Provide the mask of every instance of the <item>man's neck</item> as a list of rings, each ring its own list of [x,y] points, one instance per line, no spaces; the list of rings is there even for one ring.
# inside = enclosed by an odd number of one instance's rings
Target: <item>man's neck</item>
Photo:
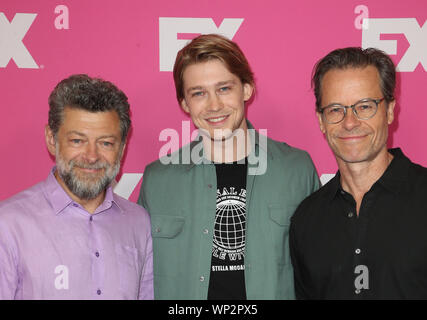
[[[247,130],[236,130],[234,134],[225,140],[213,140],[206,136],[203,136],[203,144],[205,152],[205,156],[211,158],[207,159],[216,163],[229,163],[238,161],[243,159],[247,157],[251,151],[251,144],[250,137]]]
[[[105,190],[99,194],[96,198],[88,200],[86,199],[82,199],[73,194],[69,189],[61,178],[56,170],[54,174],[55,177],[59,184],[70,197],[73,201],[79,204],[88,212],[92,214],[93,214],[98,207],[102,204],[105,198],[105,194],[106,194]]]
[[[356,163],[351,163],[345,162],[341,159],[337,159],[338,166],[340,171],[341,179],[340,178],[341,185],[344,190],[352,195],[356,202],[357,206],[357,216],[359,213],[360,207],[363,197],[371,188],[374,183],[379,180],[394,157],[384,148],[373,160]]]

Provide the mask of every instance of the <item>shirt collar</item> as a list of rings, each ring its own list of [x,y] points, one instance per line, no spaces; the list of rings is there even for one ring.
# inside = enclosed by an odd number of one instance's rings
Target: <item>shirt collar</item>
[[[407,187],[408,175],[411,162],[403,153],[400,148],[396,148],[388,150],[394,157],[390,164],[382,176],[378,181],[378,183],[391,192],[398,194],[405,191]]]
[[[54,214],[58,214],[62,212],[65,208],[73,203],[73,201],[61,186],[54,175],[56,169],[55,165],[51,170],[44,184],[44,188],[45,196],[50,203],[53,209]]]
[[[248,129],[253,130],[253,136],[251,133],[251,139],[254,139],[255,147],[255,154],[258,158],[259,152],[263,152],[272,158],[273,158],[272,152],[268,150],[266,143],[260,143],[260,135],[258,131],[254,129],[253,125],[246,119]],[[193,161],[193,159],[190,159],[190,163],[187,169],[188,171],[196,165],[203,164],[212,164],[214,163],[204,157],[200,157],[197,161]],[[198,145],[203,143],[200,133],[193,142],[192,142],[186,147],[190,148],[190,155],[192,155],[193,150],[197,145],[200,150],[203,150],[203,147]],[[264,140],[267,142],[267,136]],[[251,157],[252,153],[247,157]],[[186,146],[180,150],[182,151]]]
[[[54,174],[56,170],[56,165],[51,170],[47,178],[44,183],[44,192],[46,197],[50,203],[53,209],[54,215],[60,214],[67,207],[75,203],[62,187],[57,180]],[[124,212],[117,202],[113,193],[111,186],[109,186],[106,191],[106,195],[104,200],[102,204],[97,208],[94,214],[99,213],[108,209],[114,204],[118,208],[119,212],[125,213]]]
[[[102,204],[96,209],[95,213],[98,213],[108,209],[111,208],[112,205],[116,206],[119,211],[119,212],[123,213],[125,212],[120,206],[118,202],[116,199],[117,196],[115,195],[111,186],[110,186],[106,189],[106,193],[105,198]]]
[[[374,184],[379,184],[389,191],[394,193],[397,195],[401,192],[405,191],[409,167],[411,162],[403,153],[400,148],[394,148],[387,150],[394,156],[393,159],[381,177]],[[327,188],[326,192],[328,198],[331,202],[337,194],[341,193],[342,189],[340,181],[340,173],[339,170],[333,179],[325,186]]]
[[[337,173],[335,175],[324,187],[326,190],[327,197],[329,201],[332,201],[338,193],[342,191],[342,190],[340,182],[340,173],[338,170]]]

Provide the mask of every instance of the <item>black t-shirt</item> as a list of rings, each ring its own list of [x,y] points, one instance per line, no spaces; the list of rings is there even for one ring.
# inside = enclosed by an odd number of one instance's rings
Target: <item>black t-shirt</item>
[[[217,186],[216,216],[214,229],[211,268],[208,295],[208,299],[246,300],[246,293],[244,271],[245,237],[246,215],[246,192],[247,158],[244,163],[226,163],[216,164]]]

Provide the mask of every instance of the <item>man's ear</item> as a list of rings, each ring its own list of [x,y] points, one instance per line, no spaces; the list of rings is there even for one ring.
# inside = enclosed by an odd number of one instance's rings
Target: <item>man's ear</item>
[[[396,104],[396,100],[392,100],[392,101],[388,103],[387,111],[387,120],[389,126],[393,121],[394,119],[394,109]]]
[[[46,125],[45,128],[45,140],[47,148],[50,154],[55,157],[56,153],[56,141],[53,133],[49,125]]]
[[[326,131],[323,121],[322,113],[316,111],[316,113],[318,120],[320,129],[323,134],[327,133],[326,132]]]
[[[248,83],[244,83],[243,86],[244,101],[246,102],[247,101],[251,98],[254,91],[254,87],[253,85]]]
[[[185,99],[186,98],[182,99],[180,104],[182,108],[184,111],[185,112],[189,114],[190,113],[190,109],[188,105],[185,100]]]
[[[121,146],[120,155],[120,161],[121,161],[124,155],[124,152],[126,148],[127,142],[127,138]]]

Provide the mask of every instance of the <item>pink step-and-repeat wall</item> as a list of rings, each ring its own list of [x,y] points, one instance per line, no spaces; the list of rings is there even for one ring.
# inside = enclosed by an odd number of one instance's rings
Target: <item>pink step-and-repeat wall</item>
[[[427,126],[427,1],[413,0],[345,0],[256,1],[240,0],[121,0],[0,0],[0,162],[0,201],[44,179],[53,165],[45,146],[44,130],[47,120],[49,94],[57,83],[71,74],[85,73],[112,81],[128,95],[132,109],[133,129],[116,191],[135,202],[145,165],[158,158],[160,150],[168,142],[160,140],[161,132],[166,129],[175,129],[185,141],[181,134],[187,131],[189,118],[180,109],[176,101],[171,71],[176,53],[189,39],[200,33],[221,33],[237,42],[245,53],[256,75],[257,98],[249,105],[247,115],[257,129],[267,129],[268,136],[309,151],[323,180],[337,170],[335,160],[318,126],[314,111],[314,97],[309,83],[313,66],[318,59],[335,48],[351,46],[376,47],[388,52],[399,68],[396,119],[390,130],[390,147],[399,146],[414,161],[427,167]]]

